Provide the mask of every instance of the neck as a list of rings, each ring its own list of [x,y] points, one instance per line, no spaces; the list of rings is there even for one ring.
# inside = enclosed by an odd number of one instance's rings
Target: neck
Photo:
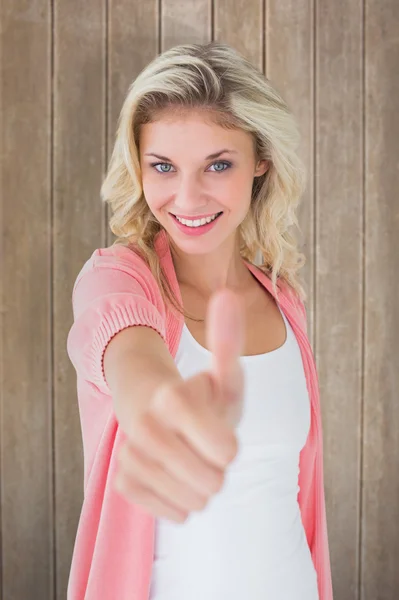
[[[170,240],[170,247],[177,279],[180,285],[189,287],[196,290],[202,297],[209,297],[220,288],[227,287],[238,292],[245,290],[248,284],[248,280],[252,278],[240,254],[239,243],[239,236],[235,237],[228,240],[214,252],[209,254],[190,254],[183,252]]]

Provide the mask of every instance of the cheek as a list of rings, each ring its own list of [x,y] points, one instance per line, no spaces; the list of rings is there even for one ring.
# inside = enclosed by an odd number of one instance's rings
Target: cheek
[[[214,195],[227,206],[234,209],[245,208],[250,201],[251,196],[252,184],[251,178],[245,174],[237,173],[235,175],[216,182],[213,189]]]
[[[167,192],[166,187],[161,185],[150,177],[149,178],[143,177],[143,190],[146,201],[152,211],[155,212],[165,204],[167,196]]]

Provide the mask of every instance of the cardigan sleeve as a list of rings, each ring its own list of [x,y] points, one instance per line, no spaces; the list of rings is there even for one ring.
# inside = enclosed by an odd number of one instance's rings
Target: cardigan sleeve
[[[114,335],[125,328],[136,325],[149,326],[159,333],[166,344],[165,308],[156,282],[151,272],[144,262],[129,249],[115,251],[111,248],[95,251],[80,271],[75,282],[72,295],[73,321],[67,340],[67,352],[78,376],[98,387],[104,393],[110,395],[110,390],[106,380],[103,365],[103,359],[106,347]]]

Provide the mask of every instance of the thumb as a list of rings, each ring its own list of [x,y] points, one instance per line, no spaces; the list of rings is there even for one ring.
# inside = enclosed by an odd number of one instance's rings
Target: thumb
[[[245,316],[242,301],[236,293],[226,287],[214,293],[209,302],[207,311],[206,338],[208,348],[212,354],[212,364],[211,373],[218,390],[218,396],[226,403],[242,400],[244,383],[242,367],[239,360],[243,350],[245,331]]]

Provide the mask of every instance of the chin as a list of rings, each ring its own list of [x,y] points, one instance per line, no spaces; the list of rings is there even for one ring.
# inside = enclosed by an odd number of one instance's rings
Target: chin
[[[214,255],[218,255],[222,247],[229,243],[229,239],[234,238],[235,236],[235,231],[226,236],[221,235],[206,239],[206,236],[200,236],[187,239],[182,239],[180,236],[171,234],[170,230],[166,230],[172,246],[178,251],[188,255],[205,256]]]
[[[222,242],[216,240],[212,242],[199,239],[202,237],[184,240],[172,235],[168,230],[167,232],[169,237],[174,247],[182,252],[186,254],[197,255],[207,255],[211,253],[216,252],[220,247]]]

